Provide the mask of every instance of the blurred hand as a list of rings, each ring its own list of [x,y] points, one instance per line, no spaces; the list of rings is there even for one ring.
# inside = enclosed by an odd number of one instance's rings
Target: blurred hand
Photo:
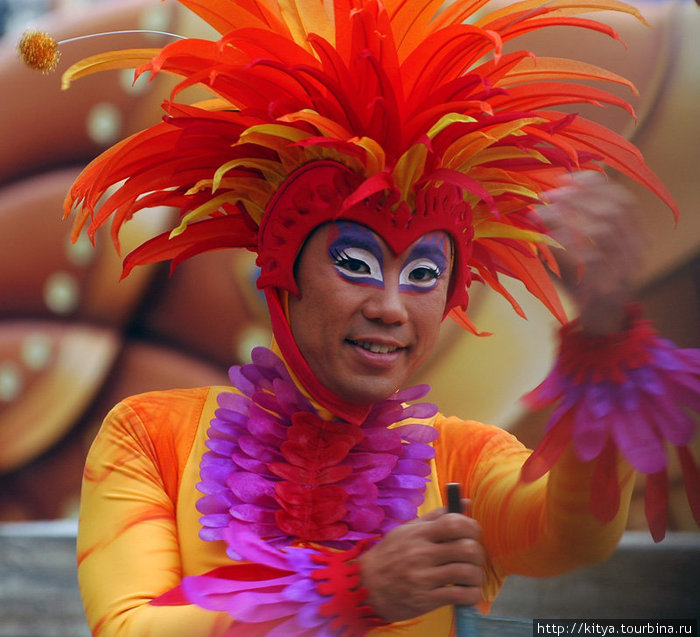
[[[476,520],[461,514],[447,512],[441,507],[421,518],[395,528],[360,558],[363,585],[369,590],[368,602],[379,616],[389,623],[415,617],[445,605],[474,605],[480,600],[485,552],[481,543],[481,528]]]
[[[551,234],[565,249],[553,249],[553,254],[559,264],[563,283],[578,307],[582,329],[593,336],[623,330],[625,305],[630,299],[634,276],[638,268],[641,240],[629,214],[634,201],[630,193],[622,186],[608,181],[604,176],[594,172],[583,172],[575,175],[561,186],[546,193],[545,198],[548,204],[538,208],[539,217],[549,227]]]

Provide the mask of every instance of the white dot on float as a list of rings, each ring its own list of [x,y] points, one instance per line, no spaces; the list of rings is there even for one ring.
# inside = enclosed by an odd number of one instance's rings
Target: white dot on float
[[[74,276],[65,272],[55,272],[48,277],[44,286],[44,300],[47,307],[56,314],[63,315],[69,314],[77,308],[80,300],[80,292],[78,282]]]
[[[0,363],[0,401],[5,402],[11,402],[17,398],[21,393],[24,387],[24,379],[22,371],[19,365],[13,361],[4,361]]]
[[[86,125],[87,132],[90,139],[99,144],[104,145],[115,142],[120,136],[123,126],[123,118],[118,108],[113,104],[106,102],[102,102],[93,106],[87,116]]]
[[[171,24],[171,18],[172,12],[170,7],[165,6],[158,4],[147,8],[140,13],[139,20],[139,28],[144,30],[159,31],[168,31]],[[154,35],[150,37],[163,37]]]
[[[150,77],[150,73],[143,73],[134,82],[134,71],[131,69],[121,69],[119,76],[119,81],[120,85],[125,92],[136,95],[145,93],[149,88],[148,82]]]
[[[26,367],[34,371],[38,371],[45,368],[51,360],[53,353],[53,344],[52,340],[47,334],[40,332],[35,332],[28,335],[23,341],[21,345],[21,355],[22,361]]]
[[[244,363],[248,363],[252,362],[251,355],[252,349],[258,346],[268,346],[270,342],[271,336],[269,330],[261,326],[253,325],[249,325],[242,330],[234,339],[234,348],[239,360]]]
[[[78,236],[77,240],[74,243],[68,233],[65,243],[65,253],[68,260],[72,264],[81,267],[89,265],[95,259],[95,251],[91,242],[85,233]]]

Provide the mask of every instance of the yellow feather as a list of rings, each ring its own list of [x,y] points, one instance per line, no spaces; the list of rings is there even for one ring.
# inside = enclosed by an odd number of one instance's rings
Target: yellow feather
[[[278,4],[284,21],[287,25],[294,41],[308,51],[314,53],[308,41],[308,34],[315,33],[335,46],[335,30],[323,2],[319,0],[279,0]]]
[[[459,170],[467,171],[474,167],[485,163],[511,159],[523,158],[534,159],[545,164],[551,163],[545,156],[535,149],[523,149],[511,146],[502,146],[504,147],[486,148],[473,155],[463,162],[459,164]]]
[[[500,238],[513,239],[537,243],[542,243],[554,247],[562,248],[561,244],[548,235],[534,231],[515,227],[507,224],[491,221],[475,222],[474,229],[474,239],[493,238]]]
[[[241,157],[225,163],[218,168],[214,176],[212,187],[213,192],[217,190],[225,173],[237,167],[243,167],[258,170],[263,174],[263,177],[275,185],[279,185],[284,178],[284,174],[279,163],[271,160],[264,160],[255,158]]]
[[[412,187],[418,179],[422,176],[428,152],[427,146],[419,143],[412,146],[404,153],[402,154],[392,172],[395,184],[399,187],[403,201],[411,202]]]
[[[184,232],[189,224],[205,217],[215,212],[225,203],[235,201],[241,197],[233,197],[229,191],[213,198],[185,215],[178,226],[172,230],[169,236],[170,239],[174,238]]]
[[[317,112],[310,109],[304,109],[299,111],[285,115],[279,118],[279,121],[292,123],[298,121],[304,121],[309,123],[316,127],[324,136],[345,140],[353,136],[337,122],[329,118],[321,116]]]
[[[377,174],[385,169],[386,161],[386,157],[383,147],[374,140],[365,136],[352,140],[352,142],[366,151],[367,163],[366,174],[369,175]]]
[[[309,137],[309,134],[294,127],[275,124],[263,124],[252,126],[245,130],[240,136],[239,144],[250,143],[253,137],[259,139],[265,136],[280,138],[289,141],[296,142]]]
[[[504,77],[493,84],[500,87],[529,82],[557,79],[596,80],[613,82],[627,86],[637,96],[638,91],[632,82],[617,74],[595,65],[580,61],[551,57],[527,57],[522,60],[507,73]]]
[[[512,3],[502,9],[492,12],[476,22],[475,26],[483,27],[496,19],[522,11],[533,10],[545,6],[549,9],[556,8],[556,11],[548,13],[547,15],[567,16],[600,11],[614,11],[626,13],[632,15],[642,23],[649,26],[642,15],[636,7],[618,0],[524,0],[520,2]]]
[[[432,140],[436,135],[449,126],[455,123],[468,123],[477,121],[476,119],[470,116],[453,113],[448,113],[440,118],[436,124],[427,132],[427,136]]]
[[[62,75],[61,87],[64,91],[69,88],[72,81],[96,73],[107,70],[136,68],[150,61],[161,52],[161,49],[130,49],[99,54],[83,59],[69,67]]]

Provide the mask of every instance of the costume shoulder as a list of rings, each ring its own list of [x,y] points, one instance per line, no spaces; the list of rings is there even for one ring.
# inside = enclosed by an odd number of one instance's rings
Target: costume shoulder
[[[135,451],[141,455],[148,456],[162,477],[166,491],[174,499],[179,483],[199,429],[207,399],[213,393],[219,393],[222,388],[212,387],[202,387],[193,389],[180,389],[147,392],[125,398],[112,409],[106,418],[100,435],[120,438],[123,447],[127,438],[136,446]]]

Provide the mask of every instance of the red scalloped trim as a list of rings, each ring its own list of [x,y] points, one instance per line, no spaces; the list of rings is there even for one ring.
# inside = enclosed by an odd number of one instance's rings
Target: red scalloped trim
[[[335,552],[321,547],[313,557],[314,563],[326,565],[312,572],[312,578],[317,581],[317,589],[322,595],[332,597],[329,601],[320,606],[319,612],[324,617],[331,618],[330,628],[338,633],[339,637],[361,637],[377,626],[386,625],[385,621],[376,616],[372,607],[365,603],[368,593],[367,589],[361,585],[360,563],[354,560],[362,552],[368,541],[362,541],[348,551]]]
[[[260,225],[257,263],[261,271],[257,283],[257,288],[277,287],[298,296],[299,292],[294,276],[294,263],[304,243],[315,229],[325,223],[340,219],[361,223],[376,232],[390,247],[395,254],[400,254],[413,242],[431,231],[444,230],[453,240],[454,262],[445,310],[445,316],[454,306],[466,309],[468,302],[467,288],[471,281],[470,263],[474,232],[471,209],[464,199],[459,187],[450,183],[417,189],[412,210],[403,200],[390,175],[384,172],[365,180],[341,163],[331,160],[319,160],[305,164],[289,175],[270,200]]]
[[[270,463],[269,469],[282,479],[275,487],[275,499],[281,507],[275,514],[276,524],[282,531],[303,541],[327,541],[341,537],[348,532],[347,524],[341,521],[347,512],[345,505],[348,495],[344,488],[336,484],[349,476],[352,470],[350,466],[341,464],[352,448],[362,440],[364,435],[359,426],[325,421],[313,413],[297,413],[292,416],[292,424],[287,430],[287,440],[279,447],[285,462]]]
[[[649,362],[649,347],[656,334],[650,321],[642,319],[642,308],[638,305],[630,305],[627,309],[626,326],[623,331],[599,336],[588,335],[582,331],[578,320],[573,321],[562,327],[560,333],[561,343],[559,364],[563,373],[571,377],[575,385],[587,381],[598,382],[609,380],[621,385],[625,381],[627,370],[641,367]]]

